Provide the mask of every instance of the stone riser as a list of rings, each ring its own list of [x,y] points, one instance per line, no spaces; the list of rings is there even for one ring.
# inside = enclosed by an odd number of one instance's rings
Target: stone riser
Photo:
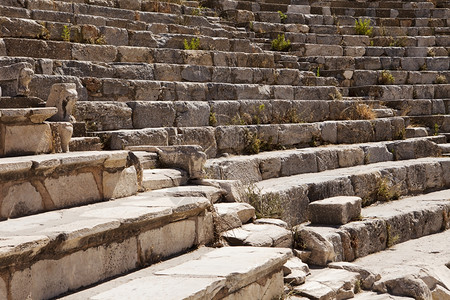
[[[107,146],[112,149],[123,149],[128,146],[147,145],[163,146],[168,145],[185,145],[198,144],[202,146],[206,154],[211,158],[223,153],[244,153],[254,151],[254,147],[259,144],[261,150],[268,148],[276,149],[282,147],[307,147],[313,145],[319,145],[323,143],[360,143],[390,140],[402,138],[405,126],[403,118],[387,118],[367,121],[331,121],[306,124],[263,125],[203,127],[169,128],[151,128],[136,130],[128,130],[96,132],[90,134],[100,136]]]
[[[109,199],[129,196],[136,193],[141,184],[142,178],[138,180],[142,171],[129,153],[125,151],[115,152],[86,152],[82,154],[74,153],[46,155],[25,157],[21,159],[13,158],[4,158],[0,159],[2,178],[0,182],[0,192],[3,196],[0,202],[1,211],[0,219],[14,218],[37,213],[103,201]],[[86,191],[80,195],[79,191]]]
[[[324,9],[331,13],[331,15],[348,15],[356,17],[364,17],[369,16],[385,18],[421,18],[425,17],[440,18],[446,18],[450,17],[450,12],[445,9],[435,8],[405,9],[376,8],[355,8],[329,7],[322,8],[320,7],[311,7],[311,13],[321,15],[319,14],[324,14]]]
[[[279,60],[286,60],[288,57],[293,63],[296,58],[292,56],[281,55],[277,53],[253,53],[231,52],[200,50],[193,51],[189,50],[148,48],[140,47],[117,47],[118,57],[105,64],[96,64],[88,60],[71,60],[49,59],[42,62],[39,58],[25,57],[2,57],[0,60],[0,65],[8,65],[12,63],[23,62],[31,63],[36,74],[52,75],[52,72],[58,73],[62,70],[79,69],[79,72],[90,72],[92,77],[119,77],[118,73],[122,63],[136,63],[135,67],[144,67],[148,64],[161,64],[190,65],[214,67],[247,68],[274,68]],[[27,40],[31,43],[37,42],[34,40]],[[139,76],[130,73],[128,76]],[[79,73],[73,75],[79,75]]]
[[[388,72],[393,76],[395,86],[396,85],[421,85],[425,84],[429,85],[436,84],[442,84],[440,80],[444,80],[444,82],[450,82],[450,71],[428,71],[424,72],[410,71],[395,71],[393,70]],[[341,84],[345,86],[362,86],[383,84],[383,80],[382,77],[383,71],[371,71],[355,70],[351,79],[343,78],[342,74],[337,74],[337,78],[341,78]],[[334,76],[333,71],[329,72],[323,72],[323,76]]]
[[[250,299],[254,298],[268,300],[281,297],[283,293],[283,277],[282,266],[292,254],[290,249],[245,247],[225,247],[218,249],[202,248],[190,253],[161,263],[156,266],[145,269],[80,292],[61,298],[65,300],[98,299],[125,298],[137,299],[141,298],[150,299]],[[230,264],[231,259],[234,263]]]
[[[404,53],[404,49],[400,48],[391,48],[385,48],[386,53],[389,53],[388,57],[383,56],[379,57],[369,56],[371,57],[341,57],[337,56],[329,57],[323,57],[313,56],[304,58],[300,58],[299,62],[305,62],[311,64],[307,66],[314,67],[320,66],[322,70],[329,70],[333,71],[338,70],[391,70],[416,71],[449,71],[446,67],[449,63],[448,57],[404,57],[400,56]],[[378,52],[378,46],[374,52]]]
[[[372,117],[357,113],[357,109],[365,110],[369,113],[373,112],[372,118],[375,119],[376,113],[372,108],[382,107],[375,101],[367,101],[367,107],[365,101],[340,100],[302,100],[298,101],[282,100],[242,100],[238,101],[210,101],[206,102],[194,101],[140,101],[124,103],[120,102],[86,101],[77,102],[75,116],[77,120],[86,123],[90,131],[168,127],[186,127],[240,125],[306,123],[339,120],[366,119]],[[417,105],[415,100],[401,102],[401,107],[393,106],[410,115],[432,114],[445,113],[445,107],[442,100],[433,101],[429,100],[420,101],[421,105]],[[393,116],[392,110],[387,116]]]
[[[366,205],[374,202],[381,197],[380,190],[386,189],[391,197],[422,193],[431,190],[450,188],[448,177],[450,160],[445,158],[423,158],[414,160],[393,162],[384,162],[362,166],[351,167],[344,169],[329,170],[313,174],[304,174],[281,178],[273,178],[256,183],[256,187],[269,199],[273,197],[280,197],[287,207],[282,218],[292,224],[299,224],[306,221],[308,217],[308,204],[313,201],[338,196],[356,196],[361,197]]]
[[[187,209],[182,207],[180,212],[171,216],[169,207],[156,207],[152,210],[134,206],[118,206],[102,212],[100,208],[94,207],[85,211],[86,215],[96,212],[103,215],[89,218],[82,214],[78,215],[77,222],[71,223],[72,227],[67,227],[70,221],[65,225],[67,237],[65,241],[58,239],[56,233],[64,234],[64,230],[53,229],[46,216],[42,215],[40,227],[44,232],[46,227],[54,235],[35,237],[21,237],[6,240],[12,245],[8,252],[3,252],[0,286],[0,295],[10,294],[12,299],[23,299],[30,295],[33,299],[46,299],[87,286],[150,264],[185,251],[197,245],[210,242],[212,238],[212,217],[208,213],[205,217],[205,200],[201,206]],[[2,225],[2,236],[6,237],[5,232],[7,223],[5,221]],[[124,217],[124,211],[129,211],[128,217]],[[88,243],[91,238],[97,242]],[[8,278],[6,283],[3,278]],[[116,212],[114,217],[112,211]]]
[[[206,162],[205,169],[209,178],[213,178],[225,180],[240,180],[241,182],[252,183],[267,179],[301,174],[322,172],[322,171],[387,161],[405,160],[431,156],[440,156],[440,151],[438,146],[430,141],[445,143],[447,139],[443,136],[438,136],[434,137],[411,139],[400,141],[375,143],[343,146],[331,146],[308,149],[286,150],[285,151],[265,152],[251,156],[245,156],[226,158],[211,159]]]
[[[323,266],[332,261],[351,261],[364,256],[387,249],[395,244],[439,232],[450,227],[449,218],[450,210],[448,190],[440,192],[436,192],[421,196],[407,198],[373,207],[369,207],[362,210],[363,220],[349,223],[338,228],[306,226],[297,226],[297,243],[305,245],[304,250],[311,251],[308,262],[314,264]],[[323,242],[322,247],[312,241],[311,236]]]
[[[310,32],[325,33],[336,33],[338,29],[337,25],[339,24],[339,29],[342,30],[341,33],[350,34],[355,34],[354,24],[358,17],[342,15],[337,15],[334,18],[332,15],[312,14],[287,14],[286,20],[282,24],[279,14],[276,12],[272,13],[266,12],[259,12],[255,14],[255,20],[259,22],[273,23],[279,26],[283,24],[304,24],[310,27]],[[394,27],[445,27],[449,24],[447,19],[437,18],[401,18],[379,17],[373,17],[366,17],[374,21],[371,25],[377,27],[385,26]],[[414,32],[414,29],[409,29],[410,33]],[[407,29],[394,29],[397,30],[409,30]]]
[[[370,99],[390,101],[388,100],[411,99],[448,99],[449,95],[450,84],[437,84],[433,85],[378,85],[354,87],[349,88],[349,95],[356,97],[369,97]]]
[[[59,81],[66,81],[71,79],[78,84],[77,89],[79,96],[79,101],[89,100],[92,101],[117,101],[121,102],[134,101],[191,101],[195,98],[195,101],[229,100],[267,100],[271,99],[290,100],[330,100],[339,98],[339,93],[337,88],[333,86],[302,86],[246,84],[208,83],[176,82],[141,80],[82,78],[82,82],[85,87],[81,86],[79,78],[71,76],[63,76],[35,75],[30,83],[31,95],[44,99],[47,98],[52,84]]]

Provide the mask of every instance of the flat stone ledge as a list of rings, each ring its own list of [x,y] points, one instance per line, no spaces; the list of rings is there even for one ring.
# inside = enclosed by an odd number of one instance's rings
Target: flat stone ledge
[[[142,194],[112,201],[30,216],[1,222],[0,234],[2,238],[0,245],[0,277],[9,276],[8,288],[19,298],[25,293],[37,298],[50,298],[85,285],[91,284],[136,268],[137,266],[149,264],[164,258],[187,250],[194,246],[211,242],[213,237],[213,226],[211,213],[207,211],[211,204],[206,197],[165,197],[155,196],[150,192]],[[75,264],[78,271],[74,274],[46,273],[44,279],[46,286],[50,283],[51,288],[45,289],[39,278],[33,275],[31,280],[24,282],[24,276],[41,272],[44,268],[56,268],[61,270]],[[94,271],[90,272],[90,266],[99,264]],[[139,251],[137,248],[138,240],[140,245]],[[51,254],[52,260],[46,259]],[[105,237],[101,239],[95,239],[99,236]],[[55,282],[62,283],[54,286]],[[21,290],[17,290],[19,285]],[[80,264],[81,259],[84,263]]]
[[[128,151],[96,151],[92,152],[52,154],[0,159],[0,192],[4,195],[0,200],[0,218],[18,217],[56,209],[97,202],[106,199],[125,197],[135,194],[141,185],[141,169]]]

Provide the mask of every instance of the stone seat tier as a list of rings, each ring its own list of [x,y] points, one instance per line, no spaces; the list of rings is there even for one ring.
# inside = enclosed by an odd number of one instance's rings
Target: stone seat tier
[[[177,127],[152,128],[90,132],[89,135],[101,137],[105,142],[105,147],[112,149],[124,149],[129,146],[150,145],[158,146],[199,144],[204,150],[208,157],[212,158],[224,153],[233,153],[237,154],[248,153],[254,153],[261,150],[274,150],[282,147],[286,148],[316,146],[329,143],[334,144],[348,144],[391,140],[404,138],[405,120],[400,117],[393,117],[370,120],[344,121],[331,121],[311,123],[287,124],[243,125],[189,127],[175,128]]]
[[[324,171],[317,173],[295,175],[286,177],[274,178],[260,181],[255,184],[257,190],[268,199],[276,197],[284,201],[285,208],[283,218],[293,224],[298,224],[307,220],[309,202],[337,196],[357,196],[364,199],[363,205],[367,205],[379,200],[391,200],[401,196],[422,193],[432,190],[449,188],[450,184],[448,177],[450,158],[440,157],[442,158],[422,158],[410,160],[381,162],[372,164]]]
[[[135,101],[157,101],[161,100],[168,101],[199,101],[222,100],[238,100],[255,99],[262,100],[275,99],[298,100],[328,100],[338,98],[339,92],[335,86],[303,86],[281,85],[257,84],[237,84],[214,82],[189,82],[145,80],[132,80],[109,78],[82,78],[82,80],[75,76],[45,75],[35,75],[30,84],[32,95],[43,99],[47,99],[51,84],[59,81],[76,83],[79,96],[79,100],[104,101],[118,101],[122,102]],[[41,90],[32,88],[39,86]]]
[[[113,73],[117,72],[107,69],[122,65],[131,64],[138,68],[138,63],[147,64],[151,64],[155,63],[162,64],[192,65],[203,66],[228,67],[251,68],[275,68],[279,61],[290,61],[293,63],[297,61],[297,57],[284,53],[273,52],[255,53],[232,52],[226,51],[197,50],[165,49],[121,46],[116,48],[118,57],[113,58],[109,61],[98,61],[78,58],[77,60],[49,59],[43,61],[39,57],[21,56],[16,57],[10,56],[0,57],[0,65],[8,65],[12,63],[23,62],[31,63],[36,74],[43,74],[50,75],[54,73],[58,73],[67,68],[80,68],[83,72],[90,71],[92,77],[107,77],[112,78],[119,77]],[[313,73],[304,73],[305,75],[309,74],[313,75]],[[34,40],[27,40],[32,43]],[[83,74],[78,72],[76,75]],[[100,76],[103,72],[104,76]]]
[[[167,1],[151,1],[123,2],[123,1],[118,3],[110,2],[100,2],[96,4],[105,7],[126,9],[127,10],[157,11],[161,10],[166,11],[182,12],[183,8],[192,7],[196,8],[198,5],[198,1],[185,1],[182,5],[178,3]],[[59,0],[54,3],[49,3],[43,0],[38,0],[27,3],[20,3],[13,1],[4,1],[3,5],[17,8],[38,9],[52,10],[64,12],[69,12],[73,11],[73,1],[63,0]],[[75,4],[82,5],[90,2],[82,0],[84,1],[79,1]]]
[[[277,26],[284,24],[288,25],[298,23],[307,25],[311,28],[315,28],[315,31],[325,30],[327,28],[333,28],[335,33],[339,27],[339,29],[348,34],[355,34],[355,21],[359,19],[358,17],[347,15],[336,15],[335,17],[329,14],[325,14],[293,13],[288,13],[285,20],[282,23],[280,16],[277,12],[257,12],[254,17],[256,21],[271,23]],[[448,25],[447,20],[442,18],[422,18],[418,17],[404,18],[399,18],[367,16],[366,18],[371,20],[371,26],[374,26],[374,29],[380,27],[400,27],[404,26],[419,27],[444,27]],[[395,29],[398,30],[404,30],[408,31],[408,29]],[[410,29],[412,33],[415,29]]]
[[[289,249],[277,248],[237,247],[225,247],[220,249],[202,248],[195,251],[148,268],[110,281],[92,288],[61,298],[67,300],[126,298],[130,297],[134,299],[142,298],[155,299],[215,299],[218,295],[245,299],[257,297],[261,299],[277,297],[283,293],[283,283],[281,267],[292,254]],[[254,281],[257,279],[265,279],[260,281]]]
[[[187,127],[206,126],[274,124],[305,123],[339,120],[358,119],[373,119],[380,116],[376,114],[376,109],[387,109],[387,107],[374,100],[299,100],[257,100],[249,100],[209,101],[205,102],[195,101],[130,101],[126,103],[111,101],[79,101],[76,106],[76,119],[87,124],[89,131],[127,129],[151,128],[164,127]],[[389,103],[389,106],[405,115],[413,115],[445,113],[445,103],[441,100],[425,100],[419,101],[409,101]],[[386,117],[393,116],[395,112],[391,111]],[[358,109],[364,110],[358,113]],[[363,114],[365,109],[367,115]]]
[[[423,1],[412,2],[392,1],[372,1],[368,2],[357,3],[357,7],[362,8],[378,8],[401,9],[431,9],[435,7],[434,3]],[[356,3],[352,1],[315,1],[311,3],[311,7],[345,7],[352,8],[356,6]]]
[[[447,139],[443,136],[431,136],[422,138],[415,138],[398,141],[392,141],[346,145],[331,145],[312,148],[271,151],[252,155],[223,157],[219,158],[209,159],[205,165],[205,170],[209,178],[225,180],[239,180],[246,183],[253,183],[272,178],[282,177],[308,173],[315,173],[333,169],[344,168],[386,161],[395,161],[412,159],[431,156],[440,156],[440,149],[435,143],[445,143]]]
[[[381,251],[393,246],[410,240],[437,233],[449,228],[448,215],[450,211],[450,191],[449,189],[417,196],[402,198],[402,199],[363,208],[361,212],[362,220],[353,222],[337,227],[296,226],[296,233],[305,242],[306,250],[311,251],[308,262],[313,264],[325,266],[329,261],[352,261],[357,258],[365,257],[370,254]],[[325,245],[322,249],[318,243],[311,242],[313,235],[315,239],[320,239]]]
[[[450,91],[449,93],[450,85],[448,84],[424,84],[420,85],[373,85],[353,87],[349,88],[349,96],[368,97],[372,99],[383,100],[390,101],[388,100],[411,99],[448,99],[450,96]]]
[[[188,180],[188,177],[185,171],[174,169],[148,169],[143,171],[143,180],[142,185],[144,189],[149,190],[156,190],[166,188],[174,187],[186,184]]]
[[[316,14],[324,14],[325,11],[332,15],[350,15],[356,17],[374,16],[375,17],[396,18],[394,17],[405,18],[427,17],[429,16],[433,18],[448,18],[450,15],[450,10],[443,8],[432,8],[434,7],[426,8],[398,8],[394,9],[390,8],[380,8],[378,7],[374,8],[354,7],[350,8],[342,7],[323,7],[311,6],[311,13]]]
[[[94,152],[52,154],[4,158],[0,158],[0,188],[4,197],[0,200],[1,212],[0,219],[14,218],[46,211],[86,204],[133,195],[137,192],[142,180],[138,180],[142,171],[135,160],[133,163],[133,155],[126,151]]]
[[[6,279],[1,279],[0,291],[1,295],[10,294],[15,299],[22,299],[30,295],[35,299],[51,298],[148,265],[173,255],[178,254],[198,245],[212,241],[213,228],[212,217],[208,211],[212,199],[205,198],[206,194],[216,194],[218,189],[210,187],[201,187],[197,192],[195,187],[183,190],[179,188],[148,192],[114,201],[100,203],[40,214],[1,222],[1,232],[2,240],[0,245],[1,277]],[[198,194],[193,198],[190,193]],[[50,272],[43,270],[55,270]]]
[[[57,107],[41,107],[39,108],[4,108],[0,109],[0,123],[34,123],[38,124],[44,122],[44,121],[57,113]]]
[[[318,65],[321,70],[341,70],[345,71],[352,70],[392,70],[415,71],[448,71],[449,58],[444,56],[434,57],[404,57],[395,55],[397,48],[387,48],[386,53],[392,53],[392,56],[369,56],[365,57],[335,56],[312,56],[303,58],[299,58],[299,63],[306,62],[308,67],[317,68]],[[377,49],[372,52],[379,52]]]
[[[312,72],[286,68],[279,69],[275,68],[221,67],[223,66],[200,66],[193,64],[147,63],[106,63],[98,64],[90,62],[62,61],[54,61],[46,61],[53,70],[47,70],[48,73],[52,72],[53,74],[84,77],[113,78],[132,80],[184,81],[189,82],[215,82],[241,84],[250,83],[277,85],[277,84],[302,85],[306,82],[310,85],[317,85],[312,83],[318,83],[325,80],[322,76],[322,80],[318,79]]]

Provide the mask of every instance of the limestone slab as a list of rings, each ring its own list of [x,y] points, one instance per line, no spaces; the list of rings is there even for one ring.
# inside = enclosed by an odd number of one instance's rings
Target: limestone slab
[[[309,208],[310,218],[312,223],[327,224],[336,225],[345,224],[353,219],[357,219],[360,215],[361,211],[361,206],[362,200],[358,197],[348,197],[343,196],[339,197],[335,197],[317,201],[309,204]]]
[[[226,285],[230,292],[234,292],[276,270],[282,266],[292,254],[291,249],[273,248],[245,247],[225,247],[206,254],[198,260],[190,261],[175,267],[154,273],[158,275],[209,277],[218,276],[227,278],[227,283]],[[234,263],[229,264],[231,258]]]
[[[131,165],[131,167],[126,168],[121,171],[113,173],[107,172],[103,172],[103,197],[107,199],[115,198],[119,198],[129,196],[137,193],[138,189],[138,184],[137,173],[135,167]]]
[[[0,217],[7,218],[26,215],[38,212],[44,210],[44,204],[41,195],[31,183],[26,182],[19,184],[10,186],[6,191],[2,191],[5,187],[0,186],[0,193],[3,194],[3,198],[1,202],[1,210]]]
[[[57,207],[65,207],[72,206],[83,203],[88,203],[102,199],[97,183],[93,174],[91,173],[81,173],[74,175],[62,176],[56,179],[50,177],[43,182],[56,208]],[[81,194],[79,191],[85,191]]]
[[[120,298],[125,299],[132,295],[133,299],[139,300],[152,299],[165,299],[169,300],[188,299],[212,299],[225,285],[226,279],[221,277],[192,278],[187,276],[174,278],[169,276],[151,276],[140,278],[89,298],[92,300],[103,300]]]

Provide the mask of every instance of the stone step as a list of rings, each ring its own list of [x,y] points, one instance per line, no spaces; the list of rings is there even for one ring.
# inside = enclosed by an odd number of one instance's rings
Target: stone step
[[[373,205],[362,209],[361,214],[362,220],[348,223],[339,227],[318,227],[311,225],[299,225],[295,229],[298,245],[303,245],[302,250],[311,251],[307,263],[323,266],[332,261],[352,261],[357,258],[364,257],[372,253],[378,252],[409,240],[440,232],[449,227],[448,216],[450,209],[449,199],[450,195],[450,190],[443,190],[418,196],[403,198],[399,200]],[[319,239],[323,242],[322,246],[317,242]]]
[[[353,46],[368,46],[370,42],[369,37],[360,35],[336,35],[309,33],[297,33],[287,32],[285,33],[277,31],[272,31],[270,32],[256,33],[256,38],[264,38],[272,40],[277,38],[279,34],[284,33],[286,40],[290,40],[292,44],[292,49],[295,50],[295,45],[296,43],[300,44],[303,43],[325,45],[323,44],[330,45]]]
[[[340,86],[347,87],[352,86],[365,85],[364,83],[373,85],[387,83],[393,81],[394,84],[442,84],[448,82],[450,79],[450,72],[446,71],[410,71],[384,70],[360,70],[362,69],[354,70],[325,70],[321,69],[320,65],[316,65],[316,73],[318,68],[320,76],[333,77],[338,81]]]
[[[2,278],[1,295],[12,295],[12,299],[22,299],[30,296],[34,299],[43,299],[50,298],[94,284],[112,277],[144,267],[176,254],[182,253],[195,246],[211,242],[213,238],[213,229],[212,216],[210,212],[211,200],[199,194],[194,186],[187,189],[178,188],[174,190],[168,189],[144,193],[134,196],[106,202],[14,219],[1,222],[2,249],[0,258],[2,267],[0,271]],[[279,261],[281,266],[288,257],[286,250],[278,250],[282,254]],[[218,191],[209,186],[208,190]],[[60,270],[50,272],[43,270]]]
[[[132,149],[133,153],[139,160],[141,166],[144,170],[149,169],[155,169],[159,167],[160,167],[159,161],[158,154],[154,152],[149,152],[141,149],[139,150]]]
[[[421,126],[425,126],[431,129],[431,133],[433,134],[446,133],[450,132],[450,116],[447,114],[443,115],[439,115],[419,116],[413,116],[409,117],[409,120],[412,124]]]
[[[449,95],[450,84],[424,84],[420,85],[375,85],[352,87],[349,88],[349,95],[359,97],[368,97],[372,99],[390,101],[388,100],[411,99],[447,99]]]
[[[128,151],[114,151],[110,152],[88,151],[86,152],[77,152],[5,158],[0,158],[0,172],[2,176],[0,187],[4,196],[1,202],[1,219],[14,218],[46,211],[93,203],[113,198],[119,198],[136,194],[141,182],[137,179],[141,170]]]
[[[148,128],[136,130],[119,130],[113,131],[91,132],[90,135],[102,137],[108,149],[123,149],[130,146],[147,145],[163,146],[172,145],[188,145],[197,144],[201,146],[209,158],[215,157],[225,153],[239,154],[244,153],[250,154],[265,150],[273,150],[283,148],[317,146],[330,143],[334,144],[374,142],[404,138],[405,123],[403,118],[396,117],[382,119],[350,121],[331,121],[312,123],[271,125],[237,125],[212,127],[208,126],[198,127],[170,128]]]
[[[287,177],[274,178],[265,180],[255,183],[255,191],[249,194],[271,201],[275,199],[281,199],[285,206],[283,213],[283,219],[291,224],[298,224],[307,220],[308,212],[307,206],[310,202],[336,196],[357,196],[364,199],[363,205],[367,205],[377,200],[392,199],[411,194],[424,192],[435,189],[449,188],[449,183],[447,178],[449,158],[420,158],[411,160],[381,162],[372,164],[324,171],[317,173],[295,175]]]
[[[292,248],[293,243],[292,232],[284,227],[274,224],[259,224],[249,223],[251,224],[246,224],[239,228],[232,229],[222,233],[221,237],[225,240],[228,245],[235,246],[269,247],[284,248]]]
[[[197,102],[219,100],[267,100],[271,99],[288,100],[330,100],[339,98],[340,93],[337,87],[333,86],[294,86],[286,84],[273,85],[267,84],[236,84],[216,82],[178,82],[150,80],[132,80],[112,78],[95,78],[89,77],[79,78],[75,76],[51,75],[35,75],[30,83],[31,95],[47,100],[52,84],[59,81],[66,81],[75,82],[79,97],[78,101],[116,101],[120,102],[137,101],[191,101],[193,97]],[[39,87],[39,90],[34,87]]]
[[[132,101],[126,103],[110,101],[77,101],[75,116],[77,120],[86,123],[89,131],[150,128],[155,128],[167,126],[174,127],[216,126],[274,124],[305,123],[341,120],[357,120],[393,117],[393,110],[381,105],[378,101],[351,100],[249,100],[220,101]],[[445,113],[445,107],[442,100],[427,100],[419,101],[411,100],[398,103],[387,104],[398,111],[398,115],[413,115]],[[153,116],[151,112],[159,112],[162,114]],[[408,105],[414,105],[413,109]]]
[[[405,242],[396,244],[387,250],[376,253],[357,259],[354,264],[378,273],[382,276],[380,281],[375,283],[373,290],[379,292],[390,289],[391,293],[395,295],[413,297],[427,296],[430,295],[434,298],[446,299],[450,297],[450,287],[448,263],[449,251],[446,245],[450,239],[450,230],[445,231],[410,240]],[[405,288],[406,285],[416,287],[414,290],[410,288]]]
[[[102,144],[100,139],[96,137],[72,137],[70,141],[69,147],[70,151],[74,152],[79,151],[101,151],[102,149]]]
[[[186,184],[188,180],[188,176],[186,172],[182,170],[172,169],[147,169],[143,170],[143,174],[142,187],[146,190],[157,190],[165,188],[175,187]]]
[[[355,287],[361,279],[361,274],[341,269],[325,269],[323,270],[312,270],[311,275],[307,279],[306,283],[296,287],[293,289],[293,293],[303,296],[307,299],[343,299],[354,298],[355,294]]]
[[[311,14],[324,14],[324,11],[331,15],[348,15],[356,17],[374,16],[375,17],[396,18],[394,17],[405,18],[427,17],[429,16],[435,18],[447,18],[450,16],[450,12],[448,10],[439,8],[400,8],[396,9],[386,8],[376,8],[353,7],[349,9],[342,7],[311,7]]]
[[[239,180],[246,183],[250,183],[268,179],[307,173],[314,173],[329,170],[387,161],[413,159],[421,157],[437,156],[441,153],[433,141],[438,142],[445,142],[444,136],[437,137],[415,138],[399,141],[394,141],[348,145],[335,145],[323,146],[315,148],[284,150],[265,152],[253,155],[225,157],[209,159],[205,165],[205,170],[209,177],[224,180]]]
[[[436,7],[433,3],[420,1],[421,2],[413,2],[391,1],[372,1],[370,2],[358,3],[358,8],[378,8],[401,9],[409,9],[414,8],[427,9],[431,9]],[[339,8],[347,7],[351,9],[355,6],[355,3],[351,1],[316,1],[310,4],[313,7],[341,7]]]
[[[150,64],[144,63],[110,64],[99,67],[90,62],[84,62],[74,63],[66,62],[62,65],[54,66],[54,73],[62,75],[85,77],[108,78],[106,77],[133,80],[147,80],[170,81],[197,82],[215,82],[239,84],[266,84],[275,85],[279,84],[286,85],[303,85],[305,81],[310,79],[303,77],[313,77],[313,73],[294,69],[259,68],[208,66],[199,66],[191,64],[178,64],[158,63]],[[102,69],[102,73],[98,72]]]
[[[359,57],[348,57],[338,56],[328,57],[310,56],[312,57],[300,58],[299,62],[306,62],[310,63],[312,68],[320,66],[322,70],[391,70],[418,71],[422,72],[427,71],[448,71],[447,65],[449,61],[448,57],[417,57],[387,56],[373,57],[375,56]],[[395,50],[399,48],[389,48]]]
[[[210,299],[226,297],[241,299],[248,299],[256,297],[260,299],[272,299],[283,295],[283,277],[282,266],[292,254],[290,249],[246,247],[225,247],[220,249],[202,248],[193,252],[161,263],[142,270],[110,281],[88,289],[62,298],[66,300],[89,299],[131,298],[136,299],[142,298],[155,299]]]
[[[450,153],[450,145],[446,144],[440,144],[439,147],[441,150],[443,154],[447,154]]]
[[[92,77],[117,77],[118,72],[117,68],[124,67],[129,64],[138,68],[140,63],[142,63],[141,67],[155,63],[160,64],[192,65],[203,66],[251,68],[276,68],[276,63],[280,60],[290,60],[297,61],[296,57],[285,54],[282,55],[274,52],[256,53],[251,54],[240,52],[197,50],[164,49],[137,47],[123,47],[117,47],[118,55],[108,62],[104,63],[97,63],[88,59],[84,60],[80,57],[76,60],[47,59],[43,60],[38,57],[35,58],[27,56],[17,57],[1,57],[0,62],[1,65],[7,65],[12,63],[25,62],[30,63],[33,67],[35,74],[44,74],[49,75],[63,71],[79,68],[84,72],[92,72]],[[27,40],[32,44],[37,40]]]

